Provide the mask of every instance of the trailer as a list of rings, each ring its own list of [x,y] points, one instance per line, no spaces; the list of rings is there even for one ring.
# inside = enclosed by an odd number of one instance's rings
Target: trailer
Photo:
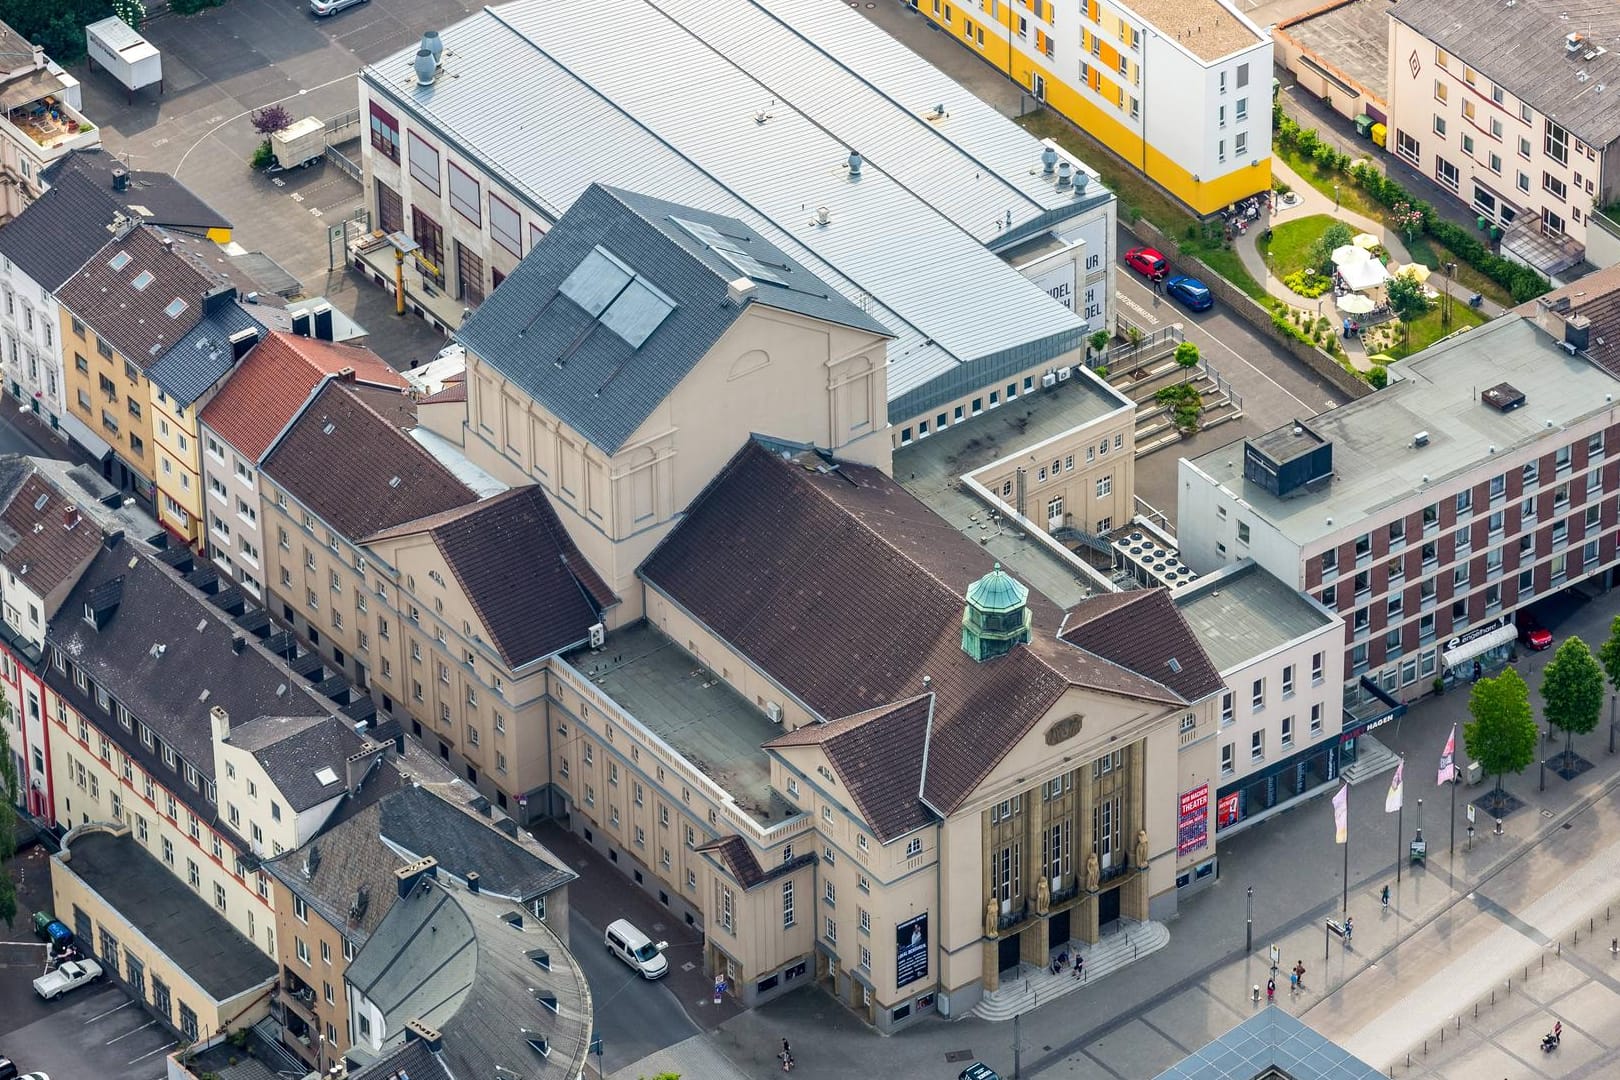
[[[87,52],[91,61],[105,69],[126,88],[127,96],[132,100],[134,90],[156,83],[161,94],[163,77],[160,52],[119,17],[112,16],[85,26]]]
[[[274,161],[270,171],[277,171],[297,167],[304,167],[322,159],[326,149],[324,121],[314,117],[304,117],[270,136]]]

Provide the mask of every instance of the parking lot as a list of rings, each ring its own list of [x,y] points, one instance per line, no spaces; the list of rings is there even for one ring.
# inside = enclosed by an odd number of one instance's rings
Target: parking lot
[[[23,1072],[43,1071],[56,1080],[88,1080],[99,1077],[127,1080],[157,1080],[166,1074],[165,1058],[176,1044],[174,1036],[110,979],[45,1002],[34,993],[31,982],[44,971],[45,947],[32,933],[32,912],[49,906],[49,866],[44,850],[36,846],[17,856],[10,866],[18,887],[19,913],[12,929],[0,928],[0,1053],[12,1059]]]

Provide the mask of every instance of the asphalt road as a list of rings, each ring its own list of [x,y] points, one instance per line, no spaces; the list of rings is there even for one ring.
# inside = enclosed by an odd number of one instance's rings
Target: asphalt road
[[[603,1040],[603,1068],[609,1074],[663,1048],[699,1033],[700,1029],[690,1021],[663,980],[649,982],[605,950],[602,928],[591,925],[578,907],[570,907],[570,949],[591,987],[597,1032]],[[671,957],[672,966],[678,958]]]

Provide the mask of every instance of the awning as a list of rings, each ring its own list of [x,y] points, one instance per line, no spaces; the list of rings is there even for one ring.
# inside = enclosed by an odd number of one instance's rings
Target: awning
[[[67,432],[74,442],[87,451],[98,461],[104,461],[114,451],[110,445],[72,414],[64,411],[59,418],[62,428]]]
[[[1444,665],[1448,668],[1453,668],[1471,660],[1494,648],[1513,642],[1517,636],[1517,628],[1511,622],[1472,640],[1444,652],[1442,658]]]

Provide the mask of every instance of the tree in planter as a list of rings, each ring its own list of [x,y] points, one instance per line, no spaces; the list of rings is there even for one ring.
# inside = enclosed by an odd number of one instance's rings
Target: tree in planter
[[[1464,743],[1470,758],[1480,764],[1483,770],[1497,777],[1496,788],[1490,794],[1493,804],[1499,808],[1509,799],[1502,785],[1502,777],[1508,773],[1519,773],[1533,761],[1536,749],[1537,727],[1530,706],[1527,684],[1514,668],[1508,667],[1496,678],[1483,678],[1473,684],[1468,709],[1473,719],[1464,725]]]
[[[1086,341],[1092,354],[1100,356],[1105,352],[1112,335],[1107,330],[1098,330],[1090,335]]]
[[[1603,708],[1604,672],[1582,639],[1572,636],[1564,641],[1544,670],[1540,691],[1543,701],[1543,713],[1550,724],[1566,733],[1564,769],[1573,768],[1572,740],[1575,734],[1587,734],[1595,729]]]
[[[1178,366],[1182,369],[1184,381],[1190,379],[1192,371],[1199,366],[1201,358],[1200,350],[1194,342],[1184,340],[1178,344],[1174,352],[1174,359]]]
[[[1126,328],[1125,336],[1133,350],[1139,349],[1146,336],[1140,328],[1134,325],[1132,325]]]
[[[1392,277],[1386,287],[1389,305],[1402,324],[1403,338],[1408,347],[1410,343],[1410,324],[1427,313],[1432,308],[1432,303],[1415,276],[1403,272]]]
[[[1155,393],[1154,401],[1168,407],[1174,424],[1182,434],[1197,433],[1203,407],[1202,396],[1197,387],[1190,383],[1183,382],[1162,388]]]
[[[1611,687],[1616,693],[1620,695],[1620,616],[1616,616],[1611,625],[1610,637],[1600,647],[1598,656]],[[1614,740],[1616,699],[1611,697],[1610,726],[1610,752],[1614,752]]]

